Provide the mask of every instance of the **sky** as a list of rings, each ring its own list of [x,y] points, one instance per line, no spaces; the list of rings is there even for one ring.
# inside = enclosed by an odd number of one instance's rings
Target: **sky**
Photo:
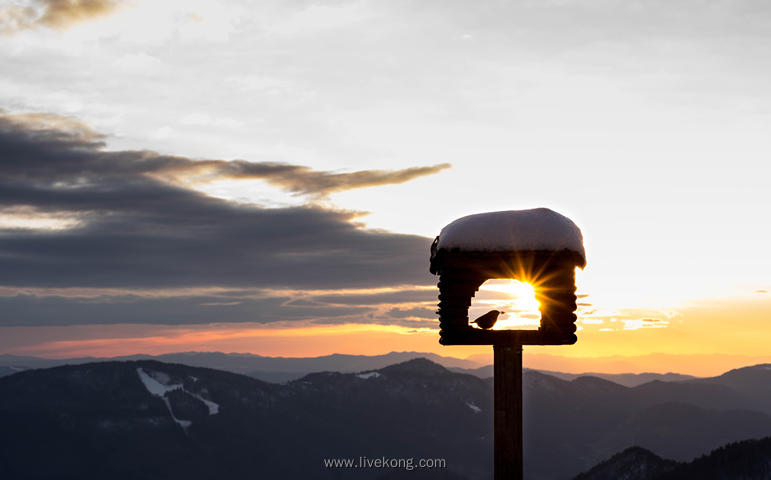
[[[0,6],[0,353],[60,357],[202,350],[295,356],[416,350],[461,357],[489,353],[489,347],[442,347],[437,342],[436,280],[428,271],[429,246],[442,227],[457,218],[478,212],[548,207],[571,218],[583,231],[588,266],[577,273],[579,342],[572,346],[526,348],[532,358],[652,358],[649,369],[716,374],[741,362],[771,361],[771,261],[770,190],[771,116],[771,5],[761,0],[664,0],[326,1],[209,1],[11,0]],[[535,328],[538,317],[531,290],[514,282],[490,282],[477,294],[471,313],[503,308],[502,327]]]

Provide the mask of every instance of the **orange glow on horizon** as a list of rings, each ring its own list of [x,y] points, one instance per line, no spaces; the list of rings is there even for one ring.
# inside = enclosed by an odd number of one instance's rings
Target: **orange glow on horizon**
[[[20,355],[30,355],[51,358],[68,358],[82,356],[113,357],[140,353],[154,355],[186,351],[213,351],[249,353],[266,356],[312,357],[337,353],[368,355],[387,353],[393,351],[416,351],[427,352],[439,350],[437,330],[425,328],[419,329],[397,326],[361,324],[323,325],[308,325],[300,327],[250,326],[242,324],[228,324],[189,326],[180,327],[127,324],[116,326],[94,326],[93,338],[88,338],[87,327],[79,328],[81,335],[78,339],[53,340],[7,349],[5,353]],[[457,350],[440,352],[445,356],[461,357],[486,351],[478,346]],[[9,327],[16,329],[32,330],[37,327]],[[58,327],[65,330],[69,328],[71,336],[75,327]]]
[[[442,347],[438,342],[437,329],[361,323],[325,324],[286,321],[272,324],[227,323],[177,326],[140,324],[9,327],[0,327],[0,352],[7,354],[59,358],[90,356],[111,357],[143,353],[152,355],[188,351],[211,351],[251,353],[266,356],[309,357],[333,354],[377,355],[395,351],[427,352],[455,358],[478,357],[481,364],[491,363],[491,349],[486,346]],[[666,322],[650,318],[654,311],[624,310],[594,312],[594,316],[579,316],[580,333],[578,344],[568,347],[527,347],[524,360],[527,367],[574,372],[597,371],[612,373],[653,371],[705,375],[719,374],[731,368],[771,361],[767,346],[771,340],[767,325],[767,313],[771,308],[771,298],[767,294],[694,302],[676,312],[659,313]]]

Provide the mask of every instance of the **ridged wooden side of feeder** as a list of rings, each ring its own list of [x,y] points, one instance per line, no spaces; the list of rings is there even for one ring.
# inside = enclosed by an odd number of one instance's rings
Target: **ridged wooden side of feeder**
[[[545,345],[572,344],[577,341],[575,323],[576,319],[575,268],[585,264],[582,256],[569,250],[555,251],[540,251],[476,252],[453,250],[440,250],[433,245],[430,272],[440,275],[438,312],[440,321],[440,343],[445,345],[478,344],[536,344]],[[473,298],[481,285],[488,279],[513,279],[533,283],[537,299],[540,303],[541,321],[539,330],[482,330],[469,325],[468,311]]]

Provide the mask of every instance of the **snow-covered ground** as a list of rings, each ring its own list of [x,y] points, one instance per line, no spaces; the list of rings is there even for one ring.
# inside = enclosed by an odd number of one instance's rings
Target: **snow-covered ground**
[[[467,401],[466,404],[475,414],[481,412],[481,408],[479,407],[475,404],[473,402]]]
[[[363,379],[376,378],[381,376],[381,374],[373,371],[374,372],[362,373],[356,375],[359,379]]]
[[[165,397],[166,393],[183,388],[181,384],[167,385],[146,373],[142,368],[136,368],[140,379],[151,394],[161,397]],[[155,374],[162,380],[169,381],[168,377],[164,373],[162,377],[161,375]]]
[[[214,415],[219,413],[219,404],[212,401],[208,400],[197,394],[188,391],[183,389],[187,393],[203,402],[207,406],[210,415]]]
[[[219,405],[212,401],[206,399],[199,395],[184,389],[183,384],[170,384],[170,378],[164,372],[151,372],[149,375],[142,367],[136,369],[138,375],[148,392],[163,399],[166,405],[172,419],[184,429],[191,426],[192,422],[188,420],[178,419],[174,413],[167,395],[167,393],[177,390],[181,390],[186,393],[201,401],[207,406],[210,416],[219,413]]]

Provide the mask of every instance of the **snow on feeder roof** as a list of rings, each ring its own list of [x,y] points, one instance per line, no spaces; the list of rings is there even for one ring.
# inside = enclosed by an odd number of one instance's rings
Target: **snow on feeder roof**
[[[467,216],[454,221],[442,229],[431,248],[430,272],[440,276],[438,313],[440,322],[440,343],[445,345],[472,344],[529,344],[550,345],[575,343],[577,298],[575,294],[575,267],[585,267],[586,261],[581,231],[570,219],[546,208],[527,210],[491,212]],[[539,330],[491,330],[495,320],[486,321],[486,315],[495,315],[495,310],[469,323],[468,310],[475,293],[484,282],[492,278],[512,278],[533,284],[541,315]]]
[[[555,251],[568,250],[579,254],[583,262],[579,267],[585,266],[585,253],[581,231],[570,219],[547,208],[535,208],[537,209],[501,211],[469,215],[453,221],[441,230],[436,247],[437,250],[481,251],[497,252],[502,251]]]

